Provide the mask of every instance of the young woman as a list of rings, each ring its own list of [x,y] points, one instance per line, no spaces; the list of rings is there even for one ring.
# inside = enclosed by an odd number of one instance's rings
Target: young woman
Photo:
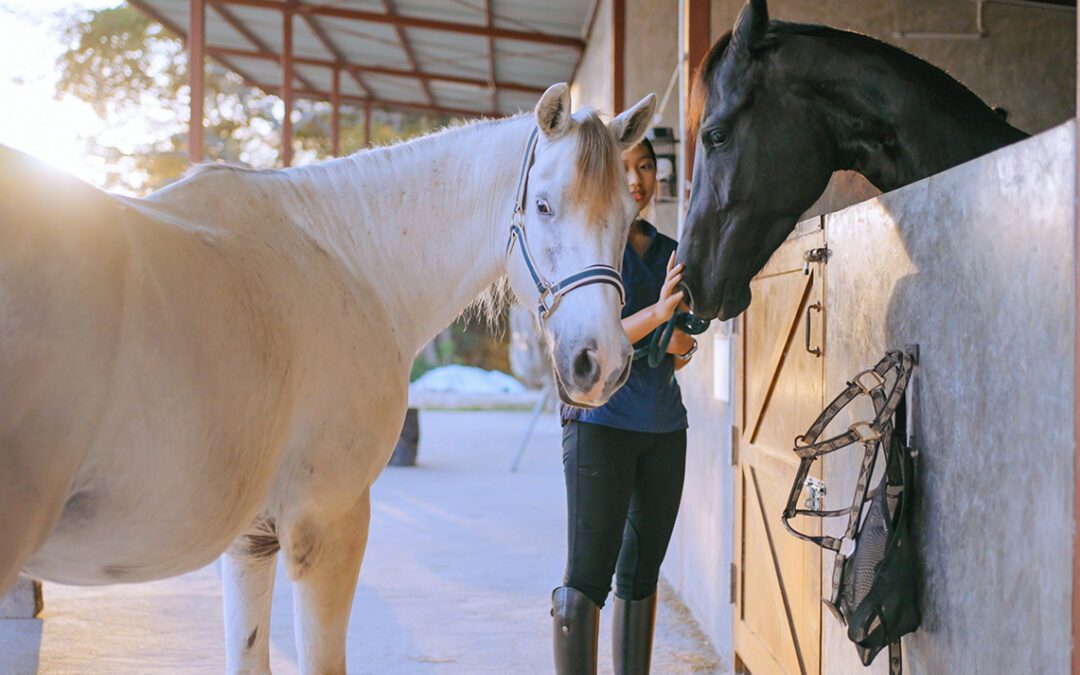
[[[680,502],[684,476],[687,419],[674,371],[688,363],[697,346],[693,338],[677,330],[660,366],[650,369],[644,360],[634,362],[627,382],[605,405],[592,410],[563,407],[563,452],[568,508],[568,560],[563,585],[553,591],[554,647],[556,670],[559,675],[596,673],[599,613],[611,589],[612,575],[616,578],[613,654],[616,675],[649,673],[659,568],[666,552]],[[622,263],[622,279],[628,294],[621,324],[636,347],[645,345],[652,330],[667,322],[682,301],[682,292],[677,290],[682,266],[673,264],[677,242],[661,233],[640,217],[632,224]],[[656,156],[648,139],[623,153],[628,186],[640,210],[649,204],[656,189]]]

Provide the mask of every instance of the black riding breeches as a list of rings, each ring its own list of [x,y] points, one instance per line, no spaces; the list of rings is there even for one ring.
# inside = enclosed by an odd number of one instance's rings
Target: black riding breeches
[[[580,590],[602,608],[610,590],[613,573],[616,577],[616,594],[627,600],[640,600],[655,593],[660,567],[672,533],[683,489],[686,448],[686,430],[663,433],[634,432],[570,420],[563,428],[563,455],[568,507],[568,557],[564,585]]]

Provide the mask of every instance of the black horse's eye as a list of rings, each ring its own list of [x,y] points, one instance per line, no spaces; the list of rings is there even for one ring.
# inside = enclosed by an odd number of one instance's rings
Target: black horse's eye
[[[728,137],[724,131],[718,129],[714,129],[707,132],[706,136],[707,144],[713,147],[722,145],[727,141]]]
[[[536,205],[538,213],[544,216],[551,216],[553,212],[550,206],[546,200],[542,199],[536,199]]]

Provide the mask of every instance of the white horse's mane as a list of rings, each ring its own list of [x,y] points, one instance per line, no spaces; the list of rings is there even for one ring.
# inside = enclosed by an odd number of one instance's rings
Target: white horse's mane
[[[226,162],[203,162],[192,167],[184,174],[187,179],[223,169],[257,175],[273,175],[288,180],[337,162],[352,162],[358,169],[378,173],[404,161],[429,155],[460,132],[531,117],[532,113],[522,113],[507,119],[481,118],[470,120],[456,120],[433,132],[358,150],[344,157],[322,160],[298,167],[257,169]],[[590,218],[610,208],[610,196],[617,193],[611,186],[621,180],[617,164],[611,159],[618,156],[615,139],[598,112],[591,108],[584,108],[573,115],[574,126],[579,135],[575,169],[576,175],[570,195],[572,205],[585,208]],[[501,319],[506,309],[515,299],[507,277],[500,276],[458,315],[485,323],[495,332],[503,329]]]

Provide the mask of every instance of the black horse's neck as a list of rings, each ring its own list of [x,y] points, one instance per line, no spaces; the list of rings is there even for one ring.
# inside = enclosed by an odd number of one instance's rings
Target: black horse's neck
[[[777,51],[777,62],[792,90],[809,99],[835,141],[836,169],[856,170],[882,191],[890,191],[1027,137],[1024,133],[1008,124],[999,113],[988,107],[971,91],[939,69],[906,52],[866,36],[828,28],[774,22],[769,31],[782,36],[783,48]]]

